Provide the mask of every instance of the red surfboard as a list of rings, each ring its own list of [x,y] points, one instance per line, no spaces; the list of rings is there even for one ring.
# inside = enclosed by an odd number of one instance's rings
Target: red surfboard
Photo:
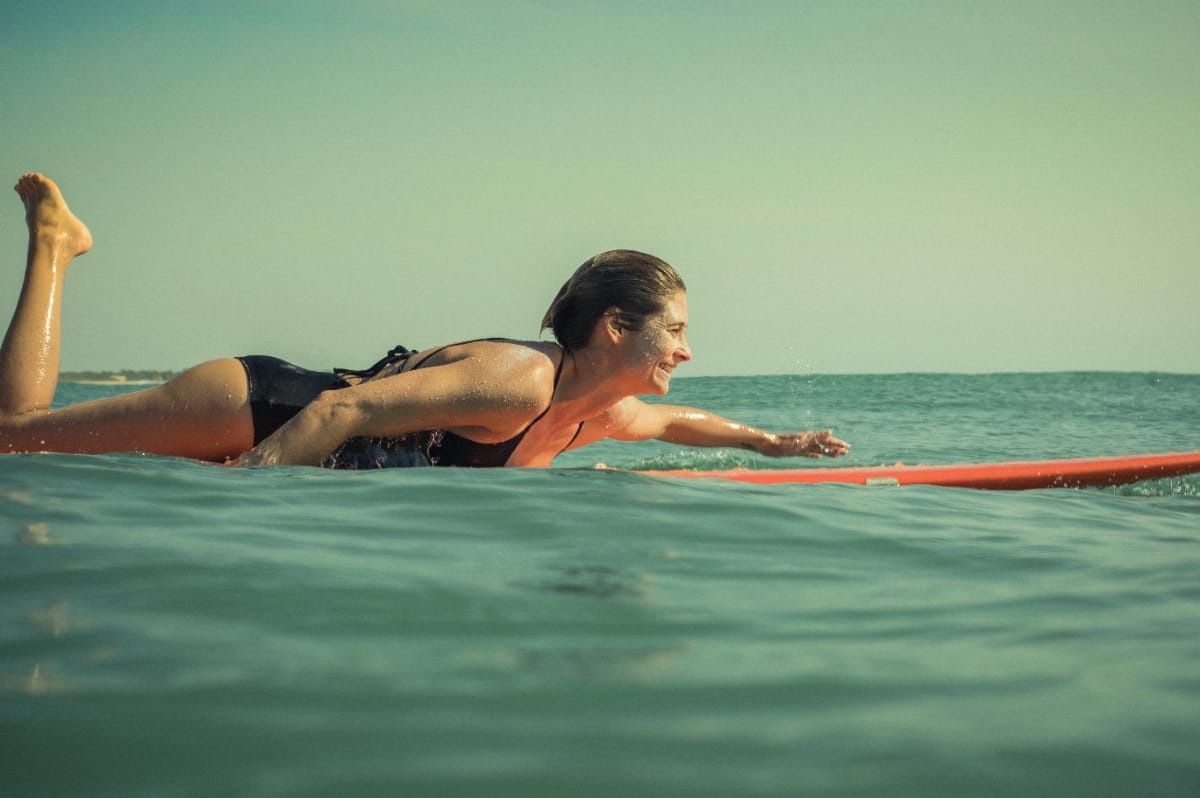
[[[1187,453],[1175,453],[1030,461],[945,465],[905,465],[899,462],[894,466],[769,469],[739,469],[703,471],[663,470],[638,472],[657,476],[729,480],[759,484],[803,483],[846,483],[864,485],[928,485],[999,490],[1015,490],[1049,488],[1103,487],[1177,476],[1200,472],[1200,450]]]

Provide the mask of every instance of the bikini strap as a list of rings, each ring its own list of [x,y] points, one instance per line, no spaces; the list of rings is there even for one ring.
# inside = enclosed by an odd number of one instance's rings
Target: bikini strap
[[[553,404],[553,395],[556,391],[565,362],[566,358],[565,349],[563,355],[556,369],[552,386],[552,396],[550,401],[540,414],[530,422],[520,434],[523,435],[548,413]]]
[[[560,449],[559,455],[568,450],[578,437],[585,422],[580,422],[575,432],[565,446]]]
[[[386,355],[367,369],[359,370],[334,367],[333,373],[345,382],[346,377],[355,377],[365,381],[374,376],[387,366],[406,360],[415,354],[415,350],[411,350],[402,345],[397,345],[388,351]]]

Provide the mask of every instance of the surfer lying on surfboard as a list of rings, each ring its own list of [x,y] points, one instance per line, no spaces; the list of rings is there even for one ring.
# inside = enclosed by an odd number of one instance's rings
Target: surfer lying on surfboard
[[[24,285],[0,352],[0,452],[53,451],[71,453],[142,452],[245,465],[296,464],[360,467],[401,465],[546,466],[560,453],[607,438],[625,441],[654,439],[687,446],[747,448],[772,457],[843,455],[850,447],[827,431],[771,433],[694,408],[641,402],[637,395],[666,395],[674,369],[692,357],[685,335],[688,322],[685,285],[673,268],[654,256],[627,250],[608,251],[586,261],[559,291],[542,321],[558,342],[491,339],[463,342],[413,353],[399,346],[369,369],[314,372],[265,355],[218,359],[194,366],[161,386],[51,411],[58,376],[62,287],[69,262],[90,249],[93,239],[86,225],[71,212],[56,184],[40,174],[26,174],[15,187],[26,207],[29,243]]]

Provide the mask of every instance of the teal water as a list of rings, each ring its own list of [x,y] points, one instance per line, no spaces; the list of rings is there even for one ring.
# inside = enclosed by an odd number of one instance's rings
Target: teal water
[[[1113,489],[998,493],[925,487],[759,486],[666,479],[582,469],[599,461],[626,468],[778,466],[748,453],[681,450],[655,444],[608,444],[569,454],[552,470],[402,470],[352,473],[296,468],[238,470],[139,456],[0,456],[0,796],[527,796],[1196,795],[1200,769],[1200,477],[1170,479]],[[1074,374],[831,376],[679,379],[670,397],[774,428],[831,426],[855,445],[847,465],[1081,456],[1200,448],[1200,375]],[[61,400],[75,401],[116,389],[63,385]]]

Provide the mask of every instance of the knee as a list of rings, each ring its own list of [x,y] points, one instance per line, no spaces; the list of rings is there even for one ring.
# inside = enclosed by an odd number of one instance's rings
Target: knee
[[[33,426],[37,419],[48,415],[48,410],[13,413],[0,411],[0,453],[14,453],[34,451],[42,451],[45,447],[45,441],[39,441],[32,439],[37,431]]]

